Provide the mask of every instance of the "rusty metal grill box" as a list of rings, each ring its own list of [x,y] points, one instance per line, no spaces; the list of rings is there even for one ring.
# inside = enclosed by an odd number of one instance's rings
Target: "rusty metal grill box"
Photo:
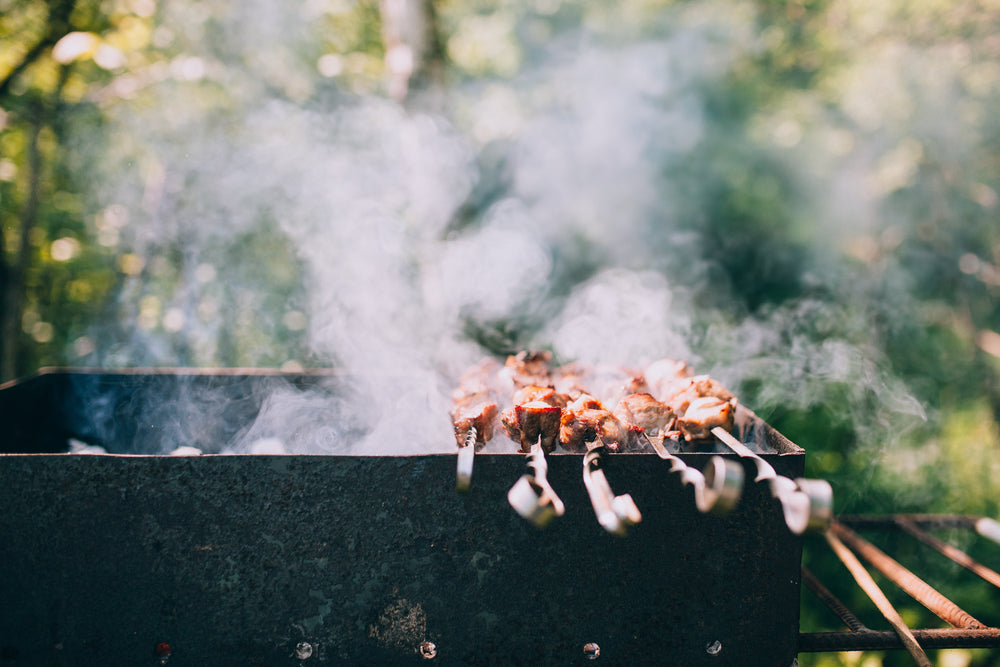
[[[613,487],[632,494],[644,518],[625,538],[609,535],[597,524],[581,479],[581,456],[556,453],[549,458],[549,479],[565,501],[566,514],[541,531],[526,523],[508,505],[505,493],[525,469],[522,455],[480,453],[470,494],[455,493],[455,454],[355,456],[276,455],[176,456],[136,454],[192,444],[213,452],[253,421],[263,399],[277,386],[337,390],[329,374],[176,370],[164,371],[47,371],[1,388],[0,505],[4,514],[0,557],[0,643],[4,657],[27,664],[154,664],[165,659],[170,665],[391,664],[579,664],[590,660],[599,646],[598,664],[791,665],[796,660],[802,542],[785,527],[779,502],[763,487],[748,483],[738,508],[724,517],[697,513],[691,488],[682,485],[654,453],[609,456],[606,470]],[[742,441],[754,443],[779,474],[797,478],[803,474],[804,452],[743,407],[735,429]],[[179,426],[162,406],[181,395],[204,405]],[[70,438],[102,444],[110,454],[91,456],[63,454]],[[686,464],[700,469],[719,449],[680,453]],[[175,441],[187,432],[201,434],[199,443]]]

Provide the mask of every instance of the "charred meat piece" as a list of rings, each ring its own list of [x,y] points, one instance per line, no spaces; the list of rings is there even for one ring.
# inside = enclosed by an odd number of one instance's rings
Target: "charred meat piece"
[[[559,436],[560,444],[570,452],[587,452],[587,443],[600,439],[610,451],[620,451],[628,446],[633,437],[628,426],[624,424],[609,411],[601,408],[566,409],[562,415]]]
[[[573,399],[582,394],[589,394],[595,396],[608,405],[613,405],[624,395],[635,392],[637,384],[642,382],[641,376],[633,369],[627,369],[616,365],[602,364],[587,366],[576,363],[572,363],[552,370],[553,385],[557,391]]]
[[[488,400],[483,400],[480,395],[472,395],[457,402],[451,414],[456,440],[459,446],[464,446],[466,437],[470,429],[474,427],[476,431],[476,442],[481,445],[493,438],[498,414],[498,408],[496,403]]]
[[[666,396],[676,393],[678,384],[691,376],[691,372],[686,362],[669,359],[661,359],[651,364],[645,369],[643,376],[646,386],[645,391],[661,401],[666,401]]]
[[[643,374],[637,374],[630,377],[624,385],[622,391],[627,395],[639,393],[650,393],[650,388]]]
[[[587,393],[582,393],[566,407],[572,411],[578,411],[591,409],[594,410],[606,410],[605,405],[599,400],[593,396]]]
[[[659,398],[679,414],[683,414],[689,409],[689,405],[696,399],[706,397],[714,397],[726,401],[736,400],[734,395],[721,384],[707,375],[700,375],[674,383],[671,394]]]
[[[580,394],[589,392],[586,376],[586,369],[578,363],[570,363],[553,370],[552,379],[555,390],[561,394],[566,396],[571,400],[577,398]]]
[[[563,411],[561,407],[553,406],[541,401],[532,401],[527,403],[515,405],[501,414],[501,422],[508,436],[513,440],[520,443],[522,452],[527,453],[533,445],[541,439],[542,449],[547,453],[553,452],[560,433],[560,418]]]
[[[500,378],[514,389],[529,386],[551,386],[551,352],[545,351],[522,351],[515,355],[509,355],[503,368],[499,373]]]
[[[676,419],[676,415],[670,407],[658,401],[648,393],[633,393],[622,399],[618,404],[614,412],[615,416],[623,422],[637,426],[653,436],[671,429]]]
[[[706,396],[692,399],[684,414],[677,421],[678,427],[687,440],[703,439],[712,437],[711,430],[716,427],[721,427],[727,431],[731,431],[734,425],[735,399],[729,400],[713,396]]]
[[[514,392],[512,401],[514,405],[518,405],[536,401],[540,401],[555,407],[565,407],[568,402],[568,397],[558,392],[551,387],[546,387],[531,385],[520,388]]]
[[[498,409],[494,387],[496,375],[499,365],[494,359],[487,358],[464,373],[461,378],[458,386],[452,394],[452,405],[451,416],[456,439],[460,447],[465,445],[466,437],[472,427],[476,429],[476,442],[480,445],[493,438],[498,415]]]

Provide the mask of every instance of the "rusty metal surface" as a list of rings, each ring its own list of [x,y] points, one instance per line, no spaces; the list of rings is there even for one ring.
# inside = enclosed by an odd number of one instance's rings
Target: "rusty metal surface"
[[[915,523],[900,517],[896,522],[900,529],[912,537],[975,574],[995,587],[1000,588],[1000,574],[975,560],[959,549],[937,538],[918,527]]]
[[[831,524],[831,532],[841,539],[852,549],[903,590],[933,613],[954,627],[968,629],[981,628],[985,626],[955,604],[949,599],[878,548],[843,525],[836,521]]]
[[[840,620],[852,631],[859,632],[867,631],[869,629],[824,585],[808,568],[802,566],[802,581],[813,594],[841,619]]]
[[[827,537],[836,552],[840,537],[902,590],[908,593],[940,617],[957,627],[942,629],[913,629],[896,627],[894,631],[876,631],[868,628],[803,565],[802,572],[803,582],[851,631],[813,632],[800,634],[799,652],[834,652],[868,650],[916,649],[921,655],[924,650],[950,648],[1000,648],[1000,628],[984,627],[950,600],[918,578],[892,558],[849,529],[844,524],[860,527],[903,530],[924,545],[934,549],[991,583],[993,571],[975,562],[962,551],[937,539],[918,528],[917,524],[940,527],[960,527],[980,532],[977,526],[988,520],[983,517],[958,515],[901,514],[895,515],[852,516],[834,521]],[[858,567],[864,569],[851,552],[847,551]],[[844,563],[848,565],[847,554],[838,553]],[[873,592],[862,586],[874,602]]]
[[[903,645],[898,635],[892,631],[877,631],[867,630],[858,632],[852,631],[835,632],[801,633],[799,647],[800,652],[825,652],[893,650],[903,649]],[[946,629],[913,629],[912,633],[923,648],[927,650],[950,648],[995,648],[1000,646],[1000,629],[993,628],[965,629],[948,628]]]
[[[0,455],[0,496],[5,533],[0,548],[0,651],[15,664],[158,664],[157,644],[170,644],[170,665],[392,664],[580,664],[599,646],[600,664],[791,665],[798,649],[801,539],[789,533],[765,485],[750,485],[733,514],[721,518],[697,513],[691,488],[683,486],[654,453],[609,456],[605,471],[614,489],[632,494],[644,517],[624,539],[608,534],[598,525],[583,483],[580,455],[551,455],[548,477],[565,502],[567,513],[541,532],[525,522],[507,505],[506,492],[525,469],[522,455],[478,454],[470,493],[455,493],[455,456],[210,456],[192,457],[37,454]],[[56,415],[41,383],[26,383],[30,393],[0,392],[0,411],[12,420],[0,449],[31,441],[30,421],[55,442],[68,424],[87,426],[85,405]],[[223,408],[223,417],[250,410],[257,389],[210,376],[206,381],[231,387],[237,405]],[[804,461],[800,450],[793,454],[764,456],[782,475],[801,476]],[[134,426],[104,423],[99,428],[136,438]],[[707,454],[681,454],[687,465],[705,466]],[[80,381],[111,382],[106,375]]]

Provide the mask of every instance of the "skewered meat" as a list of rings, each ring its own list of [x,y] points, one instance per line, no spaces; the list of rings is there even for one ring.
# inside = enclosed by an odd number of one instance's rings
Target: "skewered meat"
[[[719,426],[732,430],[737,399],[725,387],[707,375],[693,376],[686,362],[669,359],[657,360],[642,371],[610,365],[587,366],[575,363],[553,368],[551,364],[552,354],[546,351],[525,351],[508,357],[505,364],[484,362],[463,376],[462,384],[453,395],[454,408],[452,415],[459,443],[473,425],[477,430],[477,441],[484,442],[493,436],[498,410],[497,390],[511,397],[510,406],[498,415],[506,434],[526,452],[541,437],[545,451],[551,452],[557,443],[569,451],[584,452],[588,443],[598,439],[613,451],[621,451],[647,442],[641,436],[695,439],[710,438],[712,427]]]
[[[513,397],[513,403],[516,405],[537,401],[543,402],[555,407],[565,407],[568,402],[568,397],[558,392],[551,387],[545,387],[530,385],[521,388],[515,391]]]
[[[686,362],[669,359],[662,359],[652,363],[645,369],[643,376],[647,389],[645,390],[658,400],[665,401],[667,396],[674,394],[685,385],[685,379],[692,375]]]
[[[566,395],[572,399],[584,393],[594,395],[608,405],[613,405],[623,396],[638,390],[637,388],[645,385],[640,373],[634,370],[608,364],[601,364],[589,367],[575,363],[552,369],[553,385],[557,391]]]
[[[452,405],[451,417],[454,427],[454,433],[459,446],[464,446],[466,437],[471,428],[476,428],[476,442],[481,445],[491,439],[494,435],[498,412],[493,385],[499,365],[495,360],[487,358],[463,374],[458,387],[452,394]]]
[[[457,402],[451,414],[456,440],[459,446],[464,446],[466,435],[473,426],[476,430],[476,440],[478,444],[483,444],[493,438],[498,414],[498,408],[496,403],[488,400],[483,400],[481,395],[472,395]]]
[[[586,370],[581,365],[574,363],[570,363],[555,369],[552,374],[553,386],[557,392],[568,397],[572,400],[580,395],[589,391],[588,385],[586,379]]]
[[[570,411],[578,411],[590,409],[601,410],[606,410],[604,404],[592,395],[585,393],[581,393],[578,397],[567,406]]]
[[[527,403],[514,405],[511,409],[503,411],[501,418],[502,425],[510,438],[520,443],[522,452],[527,453],[533,445],[541,439],[542,449],[547,453],[553,452],[560,432],[560,417],[563,412],[562,408],[540,401],[532,401]]]
[[[634,393],[627,396],[620,401],[614,412],[615,416],[623,422],[631,424],[641,428],[649,434],[654,436],[662,431],[668,431],[673,425],[676,419],[676,415],[670,407],[658,401],[648,393]]]
[[[573,452],[587,451],[587,443],[600,439],[610,451],[619,451],[625,448],[632,438],[628,426],[624,424],[609,411],[602,408],[585,408],[581,409],[567,409],[562,413],[559,435],[560,444],[566,449]]]
[[[728,401],[712,395],[693,399],[682,416],[678,418],[678,425],[686,440],[710,438],[712,428],[719,426],[728,431],[732,430],[734,419],[734,401]]]
[[[622,388],[623,393],[627,395],[641,393],[650,393],[650,389],[644,375],[640,373],[631,376]]]
[[[722,385],[707,375],[701,375],[674,382],[672,388],[673,393],[660,397],[660,400],[667,404],[678,414],[682,414],[688,410],[690,403],[696,399],[703,397],[715,397],[727,401],[735,400],[735,396]]]
[[[504,367],[500,372],[500,378],[514,389],[527,386],[551,386],[551,352],[545,351],[522,351],[515,355],[508,356]]]

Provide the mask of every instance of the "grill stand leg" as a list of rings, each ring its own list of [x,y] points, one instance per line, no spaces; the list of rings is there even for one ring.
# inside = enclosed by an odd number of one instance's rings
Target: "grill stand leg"
[[[869,597],[897,633],[904,646],[919,667],[934,667],[927,655],[916,640],[913,634],[871,576],[860,562],[847,546],[830,530],[824,534],[831,548],[848,569],[858,584]]]

